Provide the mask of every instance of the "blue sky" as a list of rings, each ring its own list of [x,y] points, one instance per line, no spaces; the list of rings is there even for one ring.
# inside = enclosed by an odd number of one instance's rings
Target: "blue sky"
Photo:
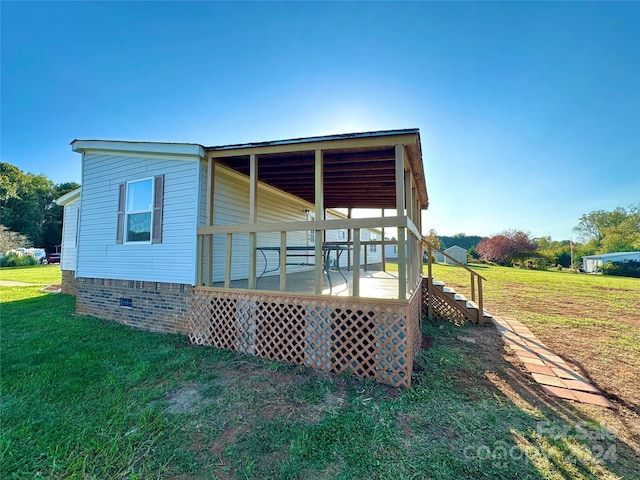
[[[68,145],[74,138],[185,142],[214,145],[373,130],[420,127],[430,207],[425,216],[425,228],[435,228],[441,236],[459,233],[491,235],[507,229],[522,229],[534,235],[568,240],[582,213],[640,203],[640,3],[583,2],[445,3],[427,2],[289,3],[211,2],[1,2],[1,158],[25,171],[45,174],[55,182],[80,181],[80,158]]]

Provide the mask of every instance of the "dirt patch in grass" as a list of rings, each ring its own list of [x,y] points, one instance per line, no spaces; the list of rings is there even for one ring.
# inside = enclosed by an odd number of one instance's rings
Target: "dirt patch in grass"
[[[596,290],[606,291],[617,292],[634,292],[634,290],[633,289],[621,288],[610,287],[600,286],[594,286],[593,288]]]
[[[171,392],[166,398],[168,405],[166,412],[174,414],[192,413],[211,403],[212,399],[204,397],[201,392],[199,384],[191,383],[190,384],[184,385],[178,389]]]
[[[219,437],[209,446],[208,453],[214,460],[214,465],[216,468],[216,478],[223,480],[233,478],[229,475],[227,467],[232,463],[225,455],[225,449],[236,441],[238,436],[247,432],[247,428],[243,425],[223,431]]]

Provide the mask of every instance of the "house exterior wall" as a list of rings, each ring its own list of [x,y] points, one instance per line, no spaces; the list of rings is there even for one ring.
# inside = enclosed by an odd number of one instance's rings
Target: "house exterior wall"
[[[588,258],[585,257],[583,261],[583,268],[585,272],[589,273],[593,273],[595,270],[597,266],[602,264],[602,261],[598,259],[594,259]]]
[[[151,281],[192,285],[195,280],[196,248],[196,224],[199,217],[200,163],[197,157],[184,159],[137,157],[97,154],[84,154],[79,238],[76,276],[85,278]],[[162,244],[116,244],[117,215],[120,184],[129,181],[149,178],[161,174],[165,174],[164,195],[163,230]]]
[[[61,271],[62,275],[61,293],[70,295],[77,296],[77,280],[75,276],[75,271],[71,270],[63,270]]]
[[[386,259],[391,260],[389,259],[397,260],[398,256],[398,252],[396,243],[393,245],[385,245],[385,255]]]
[[[215,172],[214,195],[214,225],[232,225],[249,223],[249,178],[222,165],[217,165]],[[313,220],[314,206],[296,197],[259,183],[258,188],[258,223],[270,223]],[[248,235],[233,235],[231,280],[248,279],[249,239]],[[214,239],[213,272],[213,282],[223,282],[225,273],[226,247],[227,236],[217,235]],[[288,246],[314,246],[313,232],[308,231],[288,232],[287,241]],[[265,270],[265,257],[267,269],[271,271],[278,263],[278,253],[273,251],[264,251],[264,255],[259,251],[256,258],[258,276]],[[262,247],[275,247],[280,245],[280,233],[275,233],[257,234],[257,246]],[[370,265],[382,262],[381,245],[367,246],[367,263]],[[326,238],[327,242],[347,241],[346,230],[327,231]],[[367,230],[361,232],[361,241],[380,240],[380,233]],[[287,267],[288,274],[310,268],[303,265],[291,265]],[[312,253],[308,258],[299,256],[296,261],[303,263],[315,263]],[[343,253],[340,257],[340,265],[345,268],[348,264],[348,256]],[[264,273],[264,276],[279,275],[279,270]],[[328,213],[326,219],[336,219],[341,217]],[[364,246],[361,251],[361,264],[364,265]]]
[[[206,194],[207,182],[207,163],[203,158],[199,163],[198,170],[199,168],[198,178],[199,176],[198,191],[198,211],[197,222],[198,226],[202,226],[206,225],[206,202],[207,198]]]
[[[381,264],[382,260],[382,245],[362,245],[360,252],[360,264],[364,269],[365,252],[366,247],[366,259],[368,265]],[[348,235],[347,230],[328,230],[326,233],[326,242],[342,242],[347,243]],[[360,238],[361,242],[381,240],[381,234],[373,230],[363,229],[360,233]],[[346,268],[349,263],[349,257],[344,251],[340,256],[340,264],[341,268]],[[326,219],[342,219],[343,217],[328,212]],[[335,258],[335,254],[332,253],[332,258]],[[353,264],[353,258],[350,263]],[[350,241],[353,242],[353,237]]]
[[[216,166],[214,189],[214,225],[232,225],[249,223],[249,178],[223,166]],[[297,221],[304,221],[310,219],[305,211],[314,207],[296,197],[278,191],[260,183],[258,189],[258,223]],[[248,277],[249,241],[248,235],[234,235],[232,249],[232,265],[231,276],[232,280],[244,279]],[[224,281],[225,269],[226,236],[216,235],[214,239],[213,282]],[[313,245],[309,231],[290,232],[287,239],[288,244],[302,246]],[[257,238],[257,246],[280,246],[280,233],[274,234],[259,234]],[[278,262],[276,252],[266,252],[269,269]],[[257,273],[262,273],[265,263],[264,258],[259,251],[257,257]],[[294,272],[305,268],[290,266],[287,271]]]
[[[61,271],[76,271],[77,251],[77,238],[80,202],[79,199],[64,206],[63,215],[62,243],[61,258]]]

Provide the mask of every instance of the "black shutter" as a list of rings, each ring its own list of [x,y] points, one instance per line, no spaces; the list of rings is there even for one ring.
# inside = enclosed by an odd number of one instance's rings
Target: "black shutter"
[[[159,175],[154,177],[153,221],[151,239],[151,243],[162,243],[163,212],[164,188],[164,175]]]
[[[119,184],[119,197],[118,201],[117,222],[116,244],[122,244],[124,239],[124,228],[125,210],[126,184]]]

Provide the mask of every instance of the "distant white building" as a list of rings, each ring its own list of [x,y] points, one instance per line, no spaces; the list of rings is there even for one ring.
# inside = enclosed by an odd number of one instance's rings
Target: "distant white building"
[[[444,250],[444,253],[455,259],[462,264],[465,265],[467,264],[467,250],[459,246],[455,245]],[[448,264],[456,264],[450,258],[444,257],[444,262]]]
[[[595,255],[583,256],[583,270],[587,273],[592,273],[605,264],[609,262],[640,261],[640,250],[635,252],[619,252]]]

